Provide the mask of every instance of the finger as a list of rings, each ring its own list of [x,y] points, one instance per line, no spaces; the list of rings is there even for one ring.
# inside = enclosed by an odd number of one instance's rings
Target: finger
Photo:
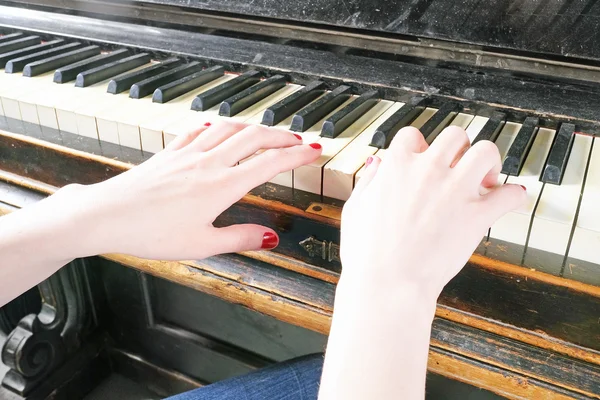
[[[481,185],[488,188],[496,185],[501,168],[501,158],[497,146],[492,142],[485,140],[477,143],[465,153],[456,165],[454,169],[469,180],[478,190]]]
[[[248,127],[248,125],[243,123],[230,121],[223,121],[223,120],[212,124],[204,133],[204,134],[197,137],[189,146],[190,150],[198,152],[206,152],[216,147],[232,136]]]
[[[523,205],[528,197],[525,189],[523,186],[511,184],[506,184],[492,190],[487,194],[481,197],[484,210],[479,215],[486,217],[487,226],[491,226],[500,218],[507,213],[516,209]]]
[[[398,131],[389,147],[390,151],[396,152],[401,151],[413,153],[421,153],[426,150],[428,146],[421,132],[417,129],[411,126],[402,128]]]
[[[234,178],[242,184],[242,189],[246,192],[254,188],[259,185],[269,181],[281,173],[289,171],[312,162],[318,159],[322,151],[322,147],[316,143],[309,145],[302,145],[285,148],[270,149],[233,168]]]
[[[221,228],[215,228],[211,235],[211,240],[213,244],[212,251],[215,254],[221,254],[245,251],[268,250],[275,248],[279,242],[279,237],[273,230],[259,225],[249,224],[242,224]]]
[[[200,128],[181,136],[178,136],[165,147],[165,150],[172,151],[178,150],[183,148],[189,144],[199,136],[202,132],[206,131],[211,124],[207,123]]]
[[[236,134],[230,137],[217,147],[213,149],[213,153],[220,163],[227,166],[232,166],[245,159],[251,156],[260,150],[294,146],[302,143],[302,139],[300,136],[284,130],[268,128],[263,126],[254,125],[244,129]]]
[[[455,126],[451,126],[444,129],[432,143],[427,152],[432,157],[440,161],[441,165],[451,166],[455,164],[455,160],[460,157],[469,146],[470,144],[467,134],[462,128]]]
[[[360,179],[356,183],[356,177],[355,180],[355,186],[351,196],[359,196],[369,184],[375,176],[381,162],[380,158],[376,156],[370,156],[366,161],[365,165],[365,169]]]

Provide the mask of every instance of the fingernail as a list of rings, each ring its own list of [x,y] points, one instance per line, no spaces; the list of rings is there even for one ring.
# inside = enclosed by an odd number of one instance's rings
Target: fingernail
[[[303,140],[301,136],[297,134],[294,134],[294,135],[298,140],[302,141]]]
[[[525,192],[527,189],[524,185],[520,185]]]
[[[310,147],[316,150],[318,150],[322,148],[322,146],[318,143],[314,143],[310,144]]]
[[[203,125],[206,127],[210,127],[211,125],[211,123],[209,122],[207,122]]]
[[[372,163],[373,159],[372,155],[371,157],[370,155],[367,159],[365,164],[367,165],[365,166],[369,166]]]
[[[276,248],[279,242],[279,239],[277,235],[271,232],[266,232],[263,237],[263,239],[261,249],[271,249]]]

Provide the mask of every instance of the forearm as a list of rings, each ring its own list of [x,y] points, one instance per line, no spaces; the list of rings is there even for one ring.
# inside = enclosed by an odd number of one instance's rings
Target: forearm
[[[338,287],[335,311],[327,349],[319,400],[343,399],[347,400],[371,398],[378,399],[402,398],[411,400],[424,398],[425,383],[431,326],[435,311],[435,301],[426,300],[416,289],[396,284],[395,292],[385,291],[383,282],[379,290],[375,289],[372,293],[362,293],[351,289],[356,286]]]

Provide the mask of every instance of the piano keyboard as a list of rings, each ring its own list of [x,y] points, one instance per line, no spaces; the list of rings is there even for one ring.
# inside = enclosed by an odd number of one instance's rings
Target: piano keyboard
[[[490,228],[489,238],[599,264],[600,253],[593,250],[600,239],[600,213],[595,206],[600,199],[600,145],[590,136],[576,133],[573,124],[561,123],[556,130],[540,127],[538,118],[530,117],[518,123],[507,121],[507,115],[499,111],[481,115],[470,114],[451,101],[433,108],[424,99],[414,99],[408,104],[381,99],[377,91],[356,95],[345,84],[329,89],[324,82],[314,81],[305,86],[289,83],[283,75],[264,76],[256,70],[234,75],[219,66],[207,67],[198,62],[174,58],[161,61],[152,60],[149,54],[120,49],[107,52],[96,46],[59,39],[43,43],[37,36],[15,33],[0,38],[0,99],[0,126],[20,121],[38,127],[42,131],[49,129],[151,154],[156,153],[176,137],[210,122],[222,119],[271,126],[275,129],[290,130],[302,136],[305,143],[317,142],[323,146],[322,156],[313,163],[275,178],[274,183],[341,200],[347,200],[363,172],[366,158],[372,155],[383,157],[395,134],[404,126],[413,126],[421,129],[427,142],[432,143],[445,126],[456,125],[465,129],[472,144],[486,139],[496,143],[505,163],[498,182],[527,186],[528,201],[523,207],[506,215]]]

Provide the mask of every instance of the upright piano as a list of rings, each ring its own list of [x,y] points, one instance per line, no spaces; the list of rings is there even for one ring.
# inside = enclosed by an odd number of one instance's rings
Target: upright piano
[[[115,369],[164,397],[320,347],[329,330],[335,286],[342,268],[339,257],[340,211],[361,176],[367,156],[384,156],[388,145],[401,127],[413,125],[431,144],[444,127],[457,124],[466,130],[472,143],[487,139],[497,144],[504,163],[499,181],[527,186],[528,204],[495,222],[461,273],[442,292],[433,326],[429,364],[430,376],[464,384],[506,399],[600,399],[600,139],[600,3],[588,0],[521,0],[486,2],[479,0],[332,1],[218,0],[28,0],[0,2],[0,211],[4,214],[36,202],[69,183],[88,184],[108,179],[150,158],[176,137],[211,121],[225,119],[286,129],[323,146],[323,155],[311,164],[280,175],[248,194],[216,220],[219,226],[251,221],[275,228],[282,241],[275,251],[224,255],[203,260],[170,262],[112,254],[75,261],[0,311],[0,330],[3,336],[0,399],[82,398]],[[207,303],[215,307],[215,318],[246,324],[237,337],[231,328],[206,328]],[[260,346],[250,349],[235,338],[255,337]],[[300,346],[300,332],[313,344]],[[214,373],[229,362],[229,373]],[[285,350],[276,355],[269,352],[277,346]],[[222,307],[236,303],[236,313]]]

